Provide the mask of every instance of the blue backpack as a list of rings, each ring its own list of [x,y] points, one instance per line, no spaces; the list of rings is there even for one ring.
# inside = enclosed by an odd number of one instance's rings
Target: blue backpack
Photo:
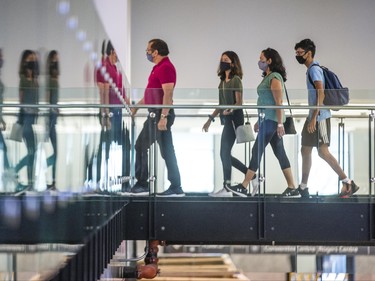
[[[324,92],[325,96],[323,103],[325,105],[341,106],[349,104],[349,88],[343,87],[339,79],[336,74],[331,71],[326,67],[315,64],[311,67],[316,66],[320,67],[323,71],[325,82],[324,88],[325,88]],[[308,77],[311,84],[315,87],[315,86],[309,73],[308,72]]]

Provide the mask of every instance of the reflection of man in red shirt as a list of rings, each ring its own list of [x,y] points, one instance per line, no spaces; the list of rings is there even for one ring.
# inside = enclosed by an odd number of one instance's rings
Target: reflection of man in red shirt
[[[133,195],[149,195],[148,178],[149,178],[148,163],[148,148],[157,140],[160,148],[160,152],[165,162],[168,173],[168,179],[171,184],[167,190],[156,195],[161,196],[176,196],[180,197],[185,195],[181,187],[180,175],[174,148],[171,131],[171,126],[173,125],[175,117],[174,110],[171,108],[156,109],[151,107],[147,110],[156,114],[155,120],[157,125],[156,136],[151,133],[150,127],[154,122],[154,118],[148,116],[138,137],[135,146],[136,154],[135,171],[135,175],[137,182],[131,190]],[[176,71],[173,65],[168,58],[169,50],[167,45],[163,40],[157,39],[152,39],[148,44],[146,54],[149,61],[155,64],[150,74],[144,96],[138,103],[138,105],[142,104],[149,105],[173,105],[173,92],[176,82]],[[132,108],[132,115],[136,114],[138,108]]]
[[[115,90],[110,84],[110,79],[115,86],[116,86],[124,100],[128,102],[123,88],[122,81],[122,76],[121,72],[117,70],[116,64],[118,60],[116,52],[111,43],[109,40],[106,49],[106,57],[103,61],[103,65],[105,68],[105,72],[102,72],[101,68],[96,69],[96,79],[97,85],[99,89],[100,101],[101,104],[106,104],[121,105],[122,103],[115,91]],[[108,130],[111,129],[111,140],[116,141],[120,143],[121,136],[122,120],[122,107],[111,107],[109,108],[101,108],[101,122],[102,126],[107,128]],[[106,80],[104,75],[108,75],[108,79]],[[112,115],[112,117],[108,116]]]

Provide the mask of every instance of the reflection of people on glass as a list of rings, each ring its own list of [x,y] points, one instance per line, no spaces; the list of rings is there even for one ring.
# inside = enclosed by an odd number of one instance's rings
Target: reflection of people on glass
[[[6,124],[2,117],[2,112],[3,108],[1,106],[0,108],[0,150],[2,150],[4,154],[3,162],[4,166],[5,169],[9,168],[9,164],[7,156],[7,151],[5,142],[3,136],[2,131],[6,129]],[[2,83],[1,76],[1,69],[3,65],[3,60],[2,49],[0,49],[0,104],[3,104],[4,94],[4,84]]]
[[[47,97],[47,101],[52,105],[57,105],[59,98],[59,83],[58,79],[59,75],[59,59],[58,54],[56,50],[53,50],[48,54],[46,68],[47,66],[47,79],[46,83]],[[48,131],[51,142],[53,149],[53,155],[47,159],[48,166],[52,165],[52,183],[48,185],[48,189],[52,190],[56,190],[56,170],[57,148],[56,125],[59,109],[54,107],[50,109],[48,127]]]
[[[126,100],[125,92],[122,86],[122,74],[117,68],[116,64],[118,60],[116,51],[110,41],[108,41],[105,53],[107,55],[103,60],[103,65],[106,69],[106,73],[110,76],[108,80],[104,79],[105,74],[101,73],[101,69],[96,70],[96,77],[97,85],[99,89],[100,99],[100,103],[102,104],[121,105],[122,103],[117,94],[114,88],[110,86],[109,79],[111,79],[114,84],[120,92],[120,95]],[[104,107],[101,111],[101,120],[102,126],[106,126],[108,130],[111,129],[111,140],[120,143],[121,141],[122,113],[122,107],[111,107],[109,109]]]
[[[24,104],[33,105],[38,104],[39,99],[38,94],[39,87],[37,78],[39,72],[37,60],[35,52],[26,49],[22,54],[19,69],[20,82],[19,85],[19,100],[20,104]],[[27,187],[28,190],[33,190],[33,175],[35,152],[35,137],[32,126],[36,122],[37,108],[35,107],[25,107],[21,108],[18,123],[23,126],[23,138],[25,139],[27,150],[27,156],[19,162],[15,171],[19,171],[23,166],[27,165],[27,176],[28,180]]]
[[[99,90],[100,100],[100,104],[113,105],[121,105],[122,101],[120,100],[119,95],[128,103],[122,83],[122,75],[116,65],[118,61],[117,53],[112,44],[109,40],[105,48],[105,40],[102,46],[102,64],[105,68],[105,72],[102,72],[102,68],[97,68],[95,75],[97,85]],[[100,140],[100,145],[98,153],[98,165],[97,174],[99,179],[101,175],[102,149],[104,143],[105,145],[105,150],[106,164],[109,157],[109,150],[111,142],[114,142],[120,145],[122,144],[122,107],[110,107],[108,108],[101,108],[100,115],[102,130]]]

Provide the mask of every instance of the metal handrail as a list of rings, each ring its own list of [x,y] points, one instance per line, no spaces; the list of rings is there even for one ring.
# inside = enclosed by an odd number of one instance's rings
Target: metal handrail
[[[375,104],[371,105],[357,105],[335,106],[320,106],[298,105],[282,105],[278,106],[272,105],[263,105],[261,106],[253,104],[245,104],[241,106],[229,105],[218,105],[212,104],[208,105],[184,104],[177,104],[173,105],[129,105],[129,108],[139,108],[137,109],[145,108],[149,108],[160,109],[164,108],[185,109],[251,109],[318,109],[345,110],[375,110]],[[118,104],[56,104],[19,104],[5,103],[0,105],[0,107],[7,108],[64,108],[105,108],[109,107],[116,108],[124,108],[124,105]]]

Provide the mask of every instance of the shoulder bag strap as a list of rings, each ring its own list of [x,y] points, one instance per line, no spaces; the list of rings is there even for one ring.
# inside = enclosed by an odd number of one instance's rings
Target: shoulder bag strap
[[[292,115],[293,117],[292,112],[290,107],[290,103],[288,93],[284,82],[284,87],[285,91],[288,104],[291,117]]]

